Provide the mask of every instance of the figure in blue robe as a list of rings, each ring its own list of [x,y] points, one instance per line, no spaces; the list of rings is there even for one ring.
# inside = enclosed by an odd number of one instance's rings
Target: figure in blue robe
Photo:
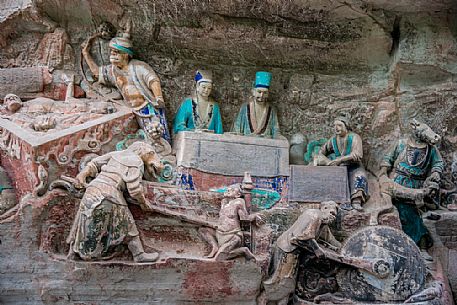
[[[187,97],[180,106],[174,120],[173,125],[173,131],[175,135],[181,131],[193,131],[197,129],[202,129],[211,130],[218,134],[222,134],[223,132],[222,120],[219,105],[215,102],[211,100],[208,104],[208,109],[206,114],[200,114],[198,111],[198,106],[196,102],[192,97]]]
[[[223,129],[221,115],[219,105],[210,96],[212,89],[212,74],[210,71],[198,70],[194,78],[196,83],[195,93],[190,97],[186,98],[180,106],[173,122],[173,132],[176,134],[182,131],[191,131],[198,130],[211,131],[217,134],[223,134]]]

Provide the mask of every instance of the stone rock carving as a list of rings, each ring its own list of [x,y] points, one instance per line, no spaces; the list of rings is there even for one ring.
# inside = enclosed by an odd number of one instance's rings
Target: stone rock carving
[[[435,145],[440,141],[441,137],[437,134],[426,124],[413,119],[410,123],[412,131],[408,139],[401,139],[395,142],[383,159],[381,166],[381,176],[387,175],[390,171],[394,172],[393,181],[401,186],[412,189],[419,189],[428,188],[429,197],[433,197],[439,194],[439,184],[441,180],[441,175],[444,169],[444,163],[439,151]],[[419,246],[423,251],[430,246],[431,239],[427,230],[423,223],[419,209],[411,199],[402,199],[395,196],[391,199],[398,210],[403,229],[407,235],[411,237]],[[431,258],[424,251],[423,254],[429,259]]]
[[[26,67],[18,68],[0,69],[0,98],[5,98],[10,93],[14,93],[24,98],[31,98],[42,94],[44,87],[52,82],[52,76],[46,67]]]
[[[221,203],[221,207],[217,224],[217,229],[207,228],[201,228],[199,231],[202,236],[211,246],[211,250],[207,257],[213,258],[218,261],[232,259],[242,255],[249,259],[256,260],[255,256],[244,244],[245,232],[242,231],[241,221],[247,221],[256,225],[261,225],[264,221],[261,215],[257,213],[249,214],[247,209],[245,200],[241,197],[243,193],[239,184],[228,186],[224,194],[224,198]]]
[[[87,99],[80,99],[70,98],[66,101],[57,101],[44,97],[40,97],[24,102],[16,94],[8,94],[4,100],[3,113],[2,117],[10,120],[21,127],[38,132],[45,132],[51,129],[63,129],[95,119],[103,115],[114,111],[112,104],[108,102],[94,101]],[[67,93],[72,91],[69,86]]]
[[[386,226],[369,226],[355,232],[345,240],[339,255],[346,259],[344,264],[357,268],[342,268],[337,274],[337,281],[341,292],[346,298],[361,302],[393,302],[404,301],[412,295],[421,291],[424,287],[426,279],[426,265],[413,241],[406,236],[402,231]],[[348,259],[353,260],[352,264],[347,261]]]
[[[307,139],[304,135],[300,133],[293,134],[290,140],[289,158],[289,162],[290,164],[299,165],[305,165],[305,162],[304,157],[307,143]]]
[[[263,282],[263,286],[265,290],[266,298],[272,301],[279,301],[286,305],[289,295],[295,291],[299,257],[302,250],[308,255],[320,257],[324,256],[323,247],[317,242],[321,242],[335,250],[342,246],[334,237],[328,225],[336,220],[337,212],[337,204],[331,200],[320,204],[320,210],[310,209],[304,211],[289,229],[282,234],[277,240],[273,250],[273,262],[272,260],[273,271],[269,279]]]
[[[335,135],[321,147],[318,158],[318,165],[341,166],[339,165],[346,166],[348,170],[349,182],[352,207],[357,210],[362,210],[362,205],[368,200],[368,182],[366,173],[362,163],[363,154],[362,141],[359,135],[350,131],[348,118],[341,116],[334,120]],[[329,160],[325,157],[333,154],[335,156],[334,160]]]
[[[175,134],[181,131],[210,131],[219,134],[223,134],[223,129],[221,115],[219,105],[210,96],[213,84],[212,74],[210,71],[198,70],[195,76],[196,88],[191,97],[187,97],[182,103],[179,108],[174,119],[173,126],[173,131]]]
[[[133,46],[130,40],[129,29],[127,33],[123,33],[121,37],[116,37],[111,40],[109,45],[111,50],[110,57],[111,65],[102,66],[98,66],[90,54],[90,48],[95,38],[102,36],[102,33],[97,33],[91,36],[83,46],[82,51],[83,56],[95,78],[97,78],[100,84],[116,87],[122,95],[125,101],[135,114],[141,129],[154,117],[158,117],[164,126],[164,132],[163,136],[167,141],[171,140],[168,130],[165,115],[165,106],[161,87],[160,80],[155,71],[146,63],[132,58],[134,54]]]
[[[231,131],[238,134],[247,135],[260,136],[270,138],[278,138],[280,134],[278,119],[276,109],[267,102],[269,94],[269,90],[271,79],[271,73],[262,71],[257,72],[254,84],[254,88],[252,88],[252,95],[247,103],[242,105],[234,123]]]
[[[145,125],[143,129],[138,130],[136,134],[130,135],[125,139],[117,144],[116,147],[117,150],[122,150],[127,148],[136,141],[143,141],[153,146],[156,152],[161,158],[174,166],[176,165],[176,157],[174,156],[172,148],[169,142],[165,140],[162,136],[164,131],[164,127],[157,118],[153,119]]]
[[[15,192],[11,184],[11,181],[7,174],[7,173],[4,168],[0,166],[0,216],[7,212],[9,210],[16,206],[17,202],[16,195],[15,197]]]
[[[157,260],[159,253],[145,253],[134,219],[128,207],[126,194],[136,202],[143,210],[148,210],[148,204],[145,198],[141,183],[142,179],[153,180],[162,170],[163,166],[153,147],[145,143],[137,142],[130,146],[127,150],[112,152],[93,159],[86,166],[76,177],[76,188],[86,187],[86,191],[82,199],[70,234],[67,241],[70,245],[70,254],[77,254],[82,260],[93,260],[108,259],[114,256],[116,246],[126,243],[136,262],[151,262]],[[89,183],[85,180],[90,177],[95,178]]]

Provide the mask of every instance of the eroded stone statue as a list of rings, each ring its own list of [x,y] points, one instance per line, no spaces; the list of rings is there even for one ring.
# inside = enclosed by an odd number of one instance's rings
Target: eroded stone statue
[[[260,214],[256,213],[250,215],[247,209],[245,201],[242,197],[242,191],[239,185],[230,185],[224,193],[224,198],[221,203],[221,208],[219,213],[219,217],[216,230],[209,228],[201,228],[199,231],[202,236],[211,246],[211,250],[207,257],[217,260],[223,260],[232,259],[239,256],[244,256],[248,259],[255,260],[255,256],[248,248],[244,246],[244,234],[241,228],[241,221],[248,221],[256,225],[261,225],[264,221]]]
[[[121,37],[112,38],[109,44],[111,50],[110,57],[111,65],[102,66],[98,66],[90,54],[90,48],[94,39],[102,35],[98,33],[90,37],[87,41],[82,50],[82,54],[90,69],[94,76],[101,84],[116,87],[122,95],[128,106],[132,108],[137,118],[137,120],[141,128],[154,117],[158,117],[164,126],[164,132],[163,136],[168,142],[170,139],[165,114],[165,106],[161,87],[160,80],[155,71],[146,63],[132,58],[134,54],[133,47],[128,33],[124,33]]]
[[[261,136],[269,138],[276,138],[280,136],[279,124],[276,109],[267,102],[272,73],[260,71],[256,73],[256,77],[252,94],[248,102],[242,105],[234,123],[231,131],[239,134],[246,135]]]
[[[96,260],[112,258],[116,253],[116,246],[123,244],[127,245],[134,258],[135,262],[151,262],[157,260],[159,253],[145,253],[134,219],[127,205],[127,199],[131,199],[144,210],[148,210],[148,204],[145,198],[141,183],[142,179],[153,180],[164,169],[160,159],[151,145],[141,142],[131,144],[127,150],[112,152],[92,159],[76,177],[75,187],[80,188],[87,187],[82,199],[70,234],[67,241],[70,245],[70,254],[77,254],[82,260]],[[95,178],[87,184],[87,179],[91,177]]]
[[[324,254],[322,247],[318,242],[323,241],[334,250],[340,249],[341,245],[334,237],[328,225],[335,221],[337,213],[337,204],[331,200],[320,204],[320,209],[308,209],[303,212],[290,228],[281,235],[277,240],[274,246],[272,263],[273,271],[269,279],[263,282],[263,285],[267,299],[273,301],[279,301],[279,304],[286,304],[289,295],[295,291],[299,257],[301,251],[305,251],[307,255],[313,255],[321,258]]]
[[[346,166],[348,170],[351,199],[352,207],[358,210],[362,210],[362,204],[364,204],[368,198],[368,182],[365,170],[362,163],[363,153],[362,140],[360,136],[349,129],[349,118],[341,116],[335,119],[334,124],[335,135],[326,142],[320,149],[318,157],[321,161],[317,165],[340,166]],[[334,154],[335,159],[329,160],[325,157]]]
[[[383,158],[381,165],[381,176],[387,175],[390,171],[394,172],[393,180],[397,184],[406,188],[414,189],[435,188],[435,193],[439,192],[439,185],[444,168],[444,163],[439,151],[435,145],[440,141],[441,137],[437,134],[426,124],[413,119],[410,123],[411,131],[409,138],[396,141]],[[404,232],[414,240],[422,250],[430,246],[431,239],[427,230],[423,223],[419,210],[412,199],[398,198],[393,197],[391,202],[397,207]],[[433,189],[431,191],[427,193],[433,193]]]
[[[196,87],[194,92],[191,97],[187,97],[182,103],[179,108],[174,119],[173,126],[173,132],[175,134],[181,131],[210,131],[219,134],[223,134],[223,129],[221,115],[218,103],[213,100],[210,96],[213,84],[212,75],[211,71],[198,70],[195,76]]]
[[[87,99],[78,99],[74,98],[67,101],[56,101],[50,98],[40,97],[24,102],[15,94],[8,94],[4,100],[4,106],[2,110],[2,117],[9,120],[22,127],[29,128],[39,132],[44,132],[51,129],[62,129],[89,121],[100,117],[115,110],[111,102],[91,101]]]

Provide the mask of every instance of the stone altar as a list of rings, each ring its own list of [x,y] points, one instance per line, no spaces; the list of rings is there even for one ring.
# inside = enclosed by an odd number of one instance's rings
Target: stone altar
[[[263,177],[289,176],[289,162],[288,141],[284,139],[271,139],[243,136],[228,134],[218,135],[202,132],[181,132],[174,138],[174,146],[176,151],[177,161],[177,166],[181,166],[187,168],[194,168],[204,172],[229,176],[243,176],[245,172],[250,172],[252,176]]]

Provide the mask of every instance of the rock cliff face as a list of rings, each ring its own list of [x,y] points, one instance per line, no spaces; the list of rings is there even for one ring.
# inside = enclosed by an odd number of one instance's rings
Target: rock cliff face
[[[197,1],[187,0],[165,1],[146,1],[6,0],[0,6],[1,38],[0,67],[47,65],[52,68],[80,70],[80,44],[102,21],[108,21],[120,30],[130,19],[133,24],[132,31],[137,57],[151,64],[161,77],[170,121],[181,100],[193,90],[193,72],[200,67],[215,71],[215,96],[221,103],[225,128],[229,129],[240,104],[247,98],[256,70],[265,69],[274,73],[270,99],[279,109],[281,127],[285,135],[302,132],[310,139],[328,136],[331,132],[332,118],[339,112],[351,113],[354,129],[364,137],[368,169],[375,170],[381,153],[394,139],[406,132],[408,119],[414,117],[424,120],[445,137],[441,146],[448,161],[457,144],[456,118],[457,28],[457,4],[453,0],[431,1],[312,1],[243,1]],[[107,41],[100,41],[96,54],[100,62],[107,62]]]
[[[221,106],[225,130],[229,129],[240,106],[249,95],[255,71],[266,70],[273,73],[270,101],[279,109],[280,128],[286,137],[300,131],[310,140],[330,136],[333,118],[340,113],[349,113],[352,118],[352,128],[363,137],[366,168],[373,173],[377,170],[382,154],[394,140],[408,132],[408,119],[415,118],[424,121],[443,137],[440,148],[448,165],[457,155],[457,78],[457,2],[453,0],[256,0],[155,0],[1,0],[0,5],[0,68],[46,66],[52,70],[55,83],[63,82],[58,76],[64,71],[72,70],[91,79],[89,69],[81,60],[81,43],[103,22],[109,22],[118,30],[132,21],[132,36],[137,58],[147,62],[155,69],[161,79],[170,123],[180,102],[193,91],[193,75],[196,69],[203,68],[214,70],[215,88],[214,96]],[[108,63],[108,41],[98,40],[93,53],[99,63]],[[457,287],[455,278],[452,287]],[[31,243],[37,242],[29,237]]]

